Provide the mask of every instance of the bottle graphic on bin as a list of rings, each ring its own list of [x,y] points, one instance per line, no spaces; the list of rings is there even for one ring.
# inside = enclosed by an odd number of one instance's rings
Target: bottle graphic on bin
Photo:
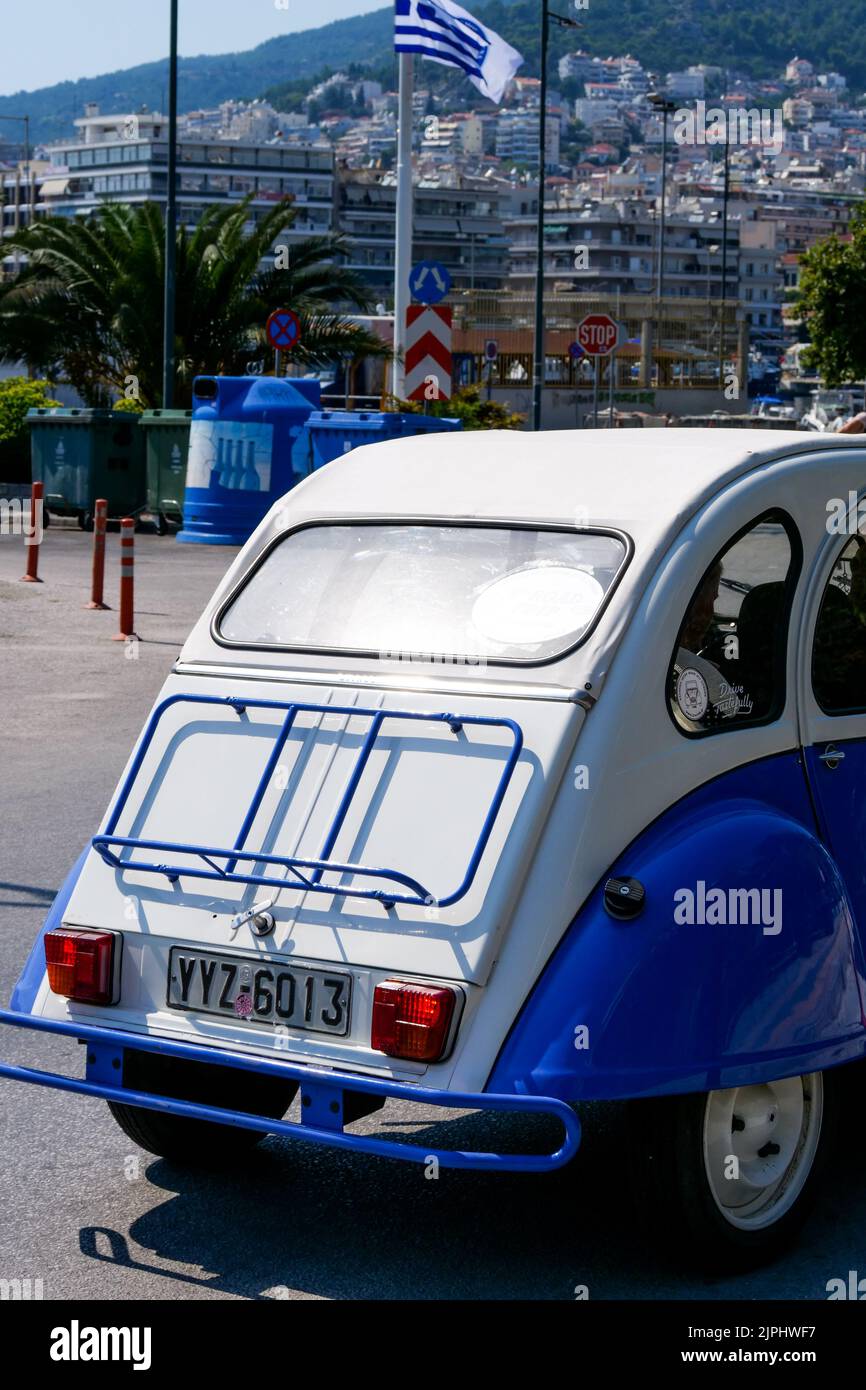
[[[246,458],[246,465],[239,485],[246,491],[260,491],[260,481],[255,464],[255,441],[251,439],[247,441]]]
[[[221,436],[217,439],[217,456],[212,478],[220,487],[230,490],[260,491],[261,483],[255,463],[255,440],[234,439]]]

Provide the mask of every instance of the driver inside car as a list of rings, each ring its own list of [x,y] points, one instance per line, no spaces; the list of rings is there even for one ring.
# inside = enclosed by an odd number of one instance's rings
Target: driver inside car
[[[722,563],[718,562],[707,571],[690,605],[679,635],[673,670],[673,678],[676,701],[685,716],[692,721],[707,725],[735,717],[740,713],[742,702],[737,682],[728,677],[724,635],[718,628],[715,609],[722,578]]]

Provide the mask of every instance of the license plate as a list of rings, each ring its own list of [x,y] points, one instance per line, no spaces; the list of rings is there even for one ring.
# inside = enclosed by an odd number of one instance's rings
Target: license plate
[[[171,1008],[342,1036],[348,1032],[351,991],[351,976],[332,971],[266,961],[254,961],[244,957],[173,947],[170,953],[167,1004]]]

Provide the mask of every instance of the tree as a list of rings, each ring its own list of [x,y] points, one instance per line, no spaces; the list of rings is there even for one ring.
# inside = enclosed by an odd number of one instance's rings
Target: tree
[[[104,405],[116,394],[136,396],[143,406],[159,406],[162,396],[164,221],[158,204],[104,204],[88,219],[46,218],[6,240],[7,251],[21,249],[27,262],[17,277],[0,287],[0,360],[24,361],[53,379],[66,378],[89,405]],[[209,206],[194,229],[178,228],[176,296],[176,405],[190,405],[192,381],[198,374],[245,374],[249,360],[268,351],[264,326],[271,311],[282,306],[296,310],[303,329],[292,359],[314,369],[345,357],[382,356],[386,350],[378,339],[337,310],[339,305],[368,309],[369,293],[355,273],[338,263],[346,245],[341,237],[325,235],[283,244],[276,259],[281,268],[262,269],[262,262],[294,218],[289,199],[273,206],[250,232],[248,199],[228,207]]]
[[[809,249],[801,259],[799,307],[810,331],[811,345],[806,356],[810,367],[814,365],[828,386],[835,386],[847,381],[863,379],[866,374],[866,215],[861,211],[852,219],[850,240],[843,240],[834,234]]]

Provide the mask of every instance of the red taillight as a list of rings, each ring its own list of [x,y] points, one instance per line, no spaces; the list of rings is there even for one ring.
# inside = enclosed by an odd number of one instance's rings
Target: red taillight
[[[61,928],[46,933],[44,939],[49,988],[55,993],[82,1002],[93,1004],[107,1004],[111,1002],[113,990],[113,969],[114,933]]]
[[[429,986],[396,980],[386,980],[376,987],[373,1001],[371,1043],[373,1049],[404,1059],[429,1062],[438,1060],[446,1049],[455,1003],[455,991],[446,987]]]

